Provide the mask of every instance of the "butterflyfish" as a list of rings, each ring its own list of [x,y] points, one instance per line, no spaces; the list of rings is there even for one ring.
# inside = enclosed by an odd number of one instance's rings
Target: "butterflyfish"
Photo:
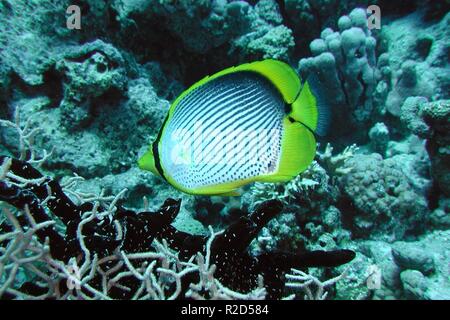
[[[164,179],[174,187],[186,193],[200,195],[237,195],[241,187],[253,182],[286,182],[294,178],[308,167],[313,160],[316,152],[316,134],[323,135],[327,127],[328,119],[326,104],[322,103],[310,79],[302,81],[293,68],[284,62],[268,59],[228,68],[202,79],[180,94],[171,105],[158,135],[146,153],[137,162],[141,169],[148,170]]]

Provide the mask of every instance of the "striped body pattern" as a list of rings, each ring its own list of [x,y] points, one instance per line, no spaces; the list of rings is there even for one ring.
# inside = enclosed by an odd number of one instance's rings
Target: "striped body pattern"
[[[285,104],[279,92],[272,83],[257,73],[248,71],[224,75],[199,86],[181,99],[174,110],[171,120],[166,126],[161,141],[161,162],[165,173],[183,188],[193,189],[236,181],[244,181],[262,175],[268,174],[276,171],[279,163],[283,130],[282,120],[285,115]]]
[[[310,165],[314,158],[316,151],[315,132],[325,133],[328,108],[318,98],[308,80],[302,81],[292,67],[281,61],[267,59],[230,67],[199,80],[179,95],[172,104],[157,137],[138,161],[139,167],[160,177],[179,190],[189,194],[235,196],[240,194],[240,190],[244,185],[257,181],[261,182],[282,183],[291,180]]]

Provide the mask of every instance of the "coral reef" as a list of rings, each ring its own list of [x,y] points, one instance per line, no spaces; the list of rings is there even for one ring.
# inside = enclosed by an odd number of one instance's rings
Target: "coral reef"
[[[117,17],[121,28],[124,32],[128,32],[136,30],[135,24],[140,25],[156,20],[161,21],[160,29],[165,29],[176,38],[180,40],[184,48],[190,52],[203,53],[213,48],[218,47],[240,34],[247,28],[250,22],[248,15],[250,7],[245,1],[178,1],[174,2],[170,1],[159,1],[151,3],[147,1],[135,1],[131,2],[121,1],[115,1],[114,8],[117,12]],[[158,29],[149,29],[146,35],[139,35],[147,38],[157,37]],[[139,38],[135,34],[134,37]]]
[[[99,40],[72,49],[56,63],[55,68],[65,80],[63,84],[63,89],[64,95],[59,107],[62,109],[62,125],[69,130],[73,130],[79,127],[85,126],[92,121],[92,112],[93,99],[106,95],[112,95],[114,91],[123,92],[128,80],[124,64],[124,60],[120,53],[114,47]]]
[[[55,39],[64,38],[69,33],[67,29],[59,27],[65,24],[65,1],[58,2],[49,0],[41,1],[33,1],[24,2],[8,1],[3,1],[0,5],[0,15],[3,22],[0,28],[0,45],[2,49],[2,55],[1,60],[2,64],[15,74],[28,85],[35,86],[43,84],[46,80],[46,73],[57,58],[60,49],[54,46]]]
[[[447,197],[450,195],[449,183],[450,181],[450,175],[449,141],[450,117],[450,104],[449,100],[441,100],[432,102],[428,102],[427,98],[423,97],[408,97],[401,108],[401,120],[411,132],[427,140],[426,148],[431,160],[432,175],[442,193]]]
[[[212,233],[211,238],[193,235],[179,231],[171,225],[180,208],[180,202],[169,198],[157,212],[133,212],[118,205],[121,193],[109,201],[101,196],[91,202],[85,200],[78,205],[71,201],[64,192],[64,188],[56,181],[42,175],[27,162],[1,156],[1,170],[0,199],[26,213],[17,217],[5,210],[10,224],[2,223],[0,228],[6,233],[1,238],[4,248],[0,263],[1,269],[9,269],[0,289],[0,294],[6,293],[7,297],[32,296],[38,292],[40,297],[67,297],[73,289],[69,282],[63,282],[72,279],[68,268],[72,266],[76,284],[75,296],[86,299],[99,298],[138,298],[142,296],[157,299],[174,299],[184,293],[188,297],[198,297],[204,289],[212,291],[207,297],[226,297],[226,292],[235,292],[235,297],[243,296],[245,292],[250,292],[247,298],[282,298],[286,273],[292,268],[303,268],[311,266],[334,267],[353,260],[354,252],[346,250],[304,252],[300,254],[279,252],[265,253],[252,258],[246,248],[264,225],[282,210],[281,202],[275,200],[262,204],[251,214],[230,225],[224,232]],[[47,283],[42,287],[32,282],[25,282],[18,288],[12,285],[19,268],[26,268]],[[41,261],[47,263],[50,269],[42,270],[29,264]],[[56,228],[57,221],[63,224],[66,233],[62,234]],[[36,248],[35,256],[27,257],[26,250],[33,252],[30,241]],[[199,273],[200,282],[195,284],[194,272]],[[132,265],[132,259],[142,263],[139,268]],[[196,254],[198,266],[191,262]],[[53,273],[63,273],[55,280]],[[156,248],[156,252],[149,252],[152,245]],[[171,253],[170,249],[177,250],[178,254]],[[151,284],[146,284],[146,279],[151,279]],[[74,260],[81,255],[82,261]],[[21,237],[14,237],[19,232]]]
[[[371,149],[372,149],[376,152],[382,155],[385,155],[388,146],[389,140],[389,130],[387,126],[383,123],[382,122],[378,122],[371,128],[368,134],[370,141],[371,145]]]
[[[338,154],[333,155],[333,149],[328,143],[323,152],[319,152],[318,160],[321,164],[315,162],[304,172],[287,184],[267,184],[257,183],[251,187],[250,192],[242,198],[242,206],[250,209],[256,204],[272,199],[281,199],[285,204],[284,214],[271,221],[266,228],[262,229],[261,235],[253,245],[252,250],[256,252],[278,249],[289,251],[305,248],[312,249],[325,248],[330,249],[335,248],[339,245],[345,245],[350,236],[349,232],[342,229],[342,213],[336,206],[340,197],[340,192],[337,186],[337,178],[350,172],[351,168],[343,166],[352,158],[357,149],[354,145],[349,147]]]
[[[375,265],[380,272],[381,278],[381,285],[378,290],[371,292],[375,299],[397,299],[402,297],[408,299],[435,300],[448,300],[450,297],[447,289],[448,285],[448,277],[446,277],[448,262],[450,258],[448,249],[450,241],[448,230],[446,231],[435,231],[412,242],[398,241],[391,244],[380,241],[368,241],[361,243],[360,248],[364,254],[366,260]],[[345,286],[345,280],[337,284]]]
[[[340,179],[345,198],[349,201],[347,213],[352,221],[352,225],[355,235],[375,237],[381,236],[390,241],[403,238],[409,232],[416,232],[425,223],[428,210],[427,206],[425,190],[416,188],[410,181],[414,175],[405,170],[404,162],[396,158],[404,158],[402,154],[386,159],[377,154],[357,155],[348,161],[348,166],[352,167],[351,172]]]
[[[339,32],[328,28],[323,30],[320,38],[311,42],[310,47],[313,57],[301,59],[299,63],[299,70],[303,78],[314,77],[320,84],[320,92],[324,103],[329,104],[332,111],[333,123],[345,121],[350,124],[344,128],[332,126],[332,131],[340,130],[339,134],[344,134],[370,124],[370,120],[379,113],[379,106],[383,104],[389,88],[389,70],[386,64],[387,57],[385,53],[377,58],[375,50],[377,43],[367,26],[367,19],[365,9],[355,9],[347,16],[342,16],[338,21]]]
[[[449,1],[323,0],[226,0],[200,1],[88,0],[84,1],[34,0],[24,1],[4,0],[0,2],[0,284],[1,299],[270,299],[450,299],[448,275],[450,238],[449,77]],[[207,75],[233,65],[268,58],[283,60],[296,68],[304,81],[309,80],[319,103],[330,107],[328,136],[320,138],[314,163],[304,172],[285,184],[257,183],[243,189],[240,197],[193,196],[181,193],[156,176],[138,169],[135,162],[158,133],[170,104],[185,88]],[[72,31],[66,27],[66,9],[71,3],[80,6],[82,16],[81,29]],[[378,5],[381,10],[381,29],[369,29],[367,5]],[[351,260],[351,264],[326,269]]]
[[[448,27],[450,15],[446,14],[439,23],[430,25],[419,17],[423,13],[419,11],[391,23],[382,30],[382,36],[388,44],[389,58],[389,64],[392,74],[393,90],[390,91],[386,101],[386,110],[394,116],[400,116],[400,108],[408,96],[421,96],[435,100],[448,98],[449,87],[448,72],[448,40],[449,34]],[[404,32],[404,28],[408,28],[408,32]]]

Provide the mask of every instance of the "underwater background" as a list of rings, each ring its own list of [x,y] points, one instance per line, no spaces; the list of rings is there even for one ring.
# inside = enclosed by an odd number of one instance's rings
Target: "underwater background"
[[[269,0],[239,1],[225,0],[71,0],[0,0],[0,299],[282,299],[450,299],[450,68],[450,1],[405,1]],[[158,134],[171,102],[194,82],[230,66],[270,58],[288,62],[303,78],[313,71],[321,82],[321,92],[331,103],[332,114],[329,135],[319,138],[315,161],[295,179],[285,184],[255,183],[244,188],[238,197],[200,196],[186,195],[152,173],[138,169],[137,161]],[[330,252],[326,259],[310,252]],[[354,259],[343,258],[350,250],[355,253]],[[82,17],[77,27],[76,14]]]

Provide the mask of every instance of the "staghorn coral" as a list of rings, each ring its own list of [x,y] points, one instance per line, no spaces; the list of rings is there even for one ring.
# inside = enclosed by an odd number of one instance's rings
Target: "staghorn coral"
[[[180,200],[168,199],[157,212],[134,212],[118,204],[126,189],[114,197],[79,192],[72,189],[80,177],[75,176],[62,184],[52,178],[43,175],[26,161],[0,155],[0,200],[18,209],[14,216],[8,208],[3,211],[8,220],[0,222],[1,242],[0,270],[7,270],[4,278],[0,279],[0,294],[10,298],[111,299],[174,299],[179,297],[204,298],[279,298],[283,294],[285,275],[290,268],[305,268],[311,266],[337,266],[352,260],[355,253],[347,250],[322,251],[306,251],[297,254],[280,252],[262,253],[256,257],[249,255],[248,247],[264,225],[282,211],[282,204],[278,201],[270,201],[260,205],[252,214],[242,217],[222,232],[214,233],[210,227],[211,237],[190,234],[179,230],[172,225],[180,209]],[[22,156],[27,157],[27,151],[31,149],[31,160],[41,164],[47,157],[37,160],[27,131],[17,126]],[[15,281],[20,269],[33,273],[31,282]]]
[[[14,122],[8,120],[0,119],[0,126],[10,128],[17,136],[17,148],[19,156],[19,160],[24,161],[28,156],[28,161],[32,164],[36,164],[40,166],[48,159],[52,152],[49,153],[44,149],[43,153],[45,153],[41,159],[37,159],[38,155],[36,155],[37,152],[33,144],[35,135],[37,134],[40,129],[39,128],[32,128],[31,122],[31,118],[28,118],[22,127],[20,113],[16,110],[14,117]]]
[[[48,244],[37,241],[36,234],[46,227],[56,222],[52,221],[36,224],[28,210],[24,210],[30,223],[30,228],[24,232],[19,222],[11,213],[5,211],[8,221],[18,229],[2,234],[2,242],[9,241],[4,254],[1,258],[0,264],[5,272],[1,280],[0,297],[26,299],[47,299],[51,298],[64,299],[111,299],[110,295],[117,295],[117,288],[126,291],[131,289],[121,283],[131,283],[134,280],[142,283],[130,299],[175,300],[182,292],[181,285],[183,278],[192,273],[196,272],[200,274],[201,283],[202,294],[208,294],[208,298],[225,300],[236,299],[264,299],[266,292],[261,281],[258,288],[248,294],[239,293],[231,290],[222,285],[219,280],[214,278],[215,265],[205,264],[205,258],[202,254],[198,253],[194,262],[188,261],[180,261],[177,255],[169,249],[166,241],[160,242],[154,240],[154,251],[126,255],[123,251],[99,260],[95,254],[92,260],[86,260],[80,267],[77,260],[72,259],[66,264],[53,258],[50,253],[50,248]],[[34,287],[32,283],[22,283],[16,288],[16,279],[20,270],[25,270],[41,280],[42,286]],[[199,299],[197,286],[193,285],[186,293],[186,297]],[[90,285],[96,277],[101,277],[102,289],[97,289]],[[45,271],[35,266],[39,263],[49,264],[51,274],[47,275]],[[206,259],[210,258],[210,246],[215,235],[213,233],[206,247]],[[90,250],[84,246],[83,250],[85,254],[90,254]],[[109,268],[110,263],[115,267]],[[35,296],[40,289],[40,294]],[[8,226],[2,225],[2,229]],[[139,262],[145,260],[144,264]],[[151,259],[151,263],[146,262]]]
[[[15,218],[10,214],[6,213],[17,232],[30,227],[29,241],[34,240],[33,235],[43,244],[44,262],[67,275],[59,278],[56,284],[50,281],[53,268],[36,275],[49,282],[42,287],[32,283],[8,290],[21,264],[12,264],[13,271],[3,285],[3,291],[13,296],[20,295],[23,289],[25,295],[31,294],[30,290],[50,297],[54,296],[53,290],[57,287],[57,297],[66,298],[72,294],[71,286],[63,287],[68,274],[66,262],[75,267],[79,275],[78,288],[75,295],[86,299],[99,298],[176,298],[183,290],[183,281],[196,281],[186,275],[200,270],[202,281],[211,281],[219,287],[212,287],[212,293],[222,298],[229,289],[239,292],[234,295],[260,288],[262,275],[269,299],[279,297],[283,291],[285,274],[289,267],[298,268],[310,266],[336,266],[351,260],[354,256],[352,251],[312,251],[299,254],[277,253],[263,254],[252,258],[245,249],[263,226],[282,210],[281,204],[275,200],[259,206],[251,216],[241,218],[222,233],[213,234],[210,240],[203,236],[195,236],[179,231],[170,225],[179,211],[180,201],[168,199],[157,213],[144,212],[136,213],[117,204],[121,194],[106,203],[100,198],[77,205],[66,196],[58,182],[42,175],[26,162],[2,157],[2,180],[0,184],[0,199],[25,212],[26,216]],[[6,241],[4,259],[9,268],[11,247],[9,241],[15,232],[6,224],[2,224],[2,229],[11,232],[1,239]],[[48,210],[65,226],[65,235],[54,228],[55,221],[49,217]],[[207,258],[197,255],[198,266],[193,265],[190,257],[204,250]],[[206,285],[201,282],[200,288],[196,285],[190,285],[189,297]],[[166,260],[174,259],[168,248],[179,251],[174,262]],[[132,266],[130,259],[141,260],[141,267]],[[164,283],[164,275],[171,276],[174,282]],[[156,252],[148,252],[155,239]],[[154,267],[160,278],[151,277]],[[109,263],[120,258],[124,263],[113,264]],[[74,260],[77,255],[82,255],[82,261]],[[236,267],[240,270],[237,278],[235,273]],[[17,261],[26,264],[20,256]],[[143,281],[152,281],[145,285]],[[108,282],[111,276],[113,283]],[[175,269],[170,268],[172,262]]]
[[[325,168],[328,174],[332,177],[345,175],[352,170],[346,165],[349,159],[353,157],[358,150],[358,148],[355,144],[345,147],[343,151],[333,156],[333,147],[328,142],[323,152],[318,151],[318,160],[321,165]]]
[[[345,272],[333,278],[329,279],[325,281],[321,281],[317,278],[311,274],[307,274],[300,270],[292,269],[292,274],[288,274],[286,277],[290,281],[285,285],[290,288],[301,289],[305,292],[304,300],[325,300],[328,294],[328,292],[324,290],[336,284],[340,280],[345,277]],[[311,287],[316,287],[316,291],[314,293]]]

